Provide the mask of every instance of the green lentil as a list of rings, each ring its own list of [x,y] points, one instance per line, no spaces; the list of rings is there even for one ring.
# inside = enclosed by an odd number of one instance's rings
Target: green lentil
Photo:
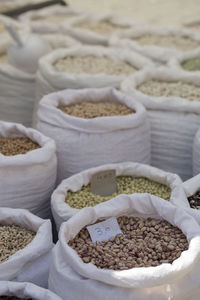
[[[183,62],[182,65],[181,65],[184,70],[189,71],[199,71],[200,69],[200,57],[196,57],[196,58],[189,59]]]
[[[87,206],[94,206],[102,202],[104,202],[120,194],[144,193],[149,193],[169,201],[171,193],[171,189],[167,186],[163,184],[156,182],[146,178],[140,177],[134,178],[130,176],[120,176],[116,178],[118,190],[118,192],[108,197],[104,197],[94,194],[90,190],[90,184],[82,187],[79,191],[75,192],[68,190],[65,201],[67,204],[73,208],[81,209]]]
[[[171,34],[164,36],[166,35],[152,34],[146,34],[132,39],[134,40],[140,44],[145,46],[148,45],[155,45],[161,47],[165,47],[179,50],[184,51],[189,51],[199,47],[200,46],[199,42],[187,36],[180,36]]]

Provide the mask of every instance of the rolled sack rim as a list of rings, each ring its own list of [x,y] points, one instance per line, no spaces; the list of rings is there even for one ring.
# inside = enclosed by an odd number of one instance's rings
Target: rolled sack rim
[[[72,90],[68,89],[63,91],[54,93],[44,96],[39,104],[39,112],[38,110],[39,123],[44,122],[61,128],[65,128],[78,131],[92,134],[96,134],[107,133],[121,130],[136,129],[147,121],[147,114],[145,109],[143,105],[133,100],[131,96],[128,96],[118,91],[113,88],[103,88],[101,89],[92,89]],[[123,116],[99,117],[91,119],[78,118],[70,115],[66,114],[57,108],[60,103],[68,105],[74,103],[81,103],[84,96],[86,97],[85,101],[99,102],[103,100],[104,103],[106,99],[112,100],[108,102],[116,103],[116,99],[119,104],[123,104],[135,111],[131,114]]]
[[[16,167],[31,166],[45,163],[49,161],[55,157],[56,153],[56,145],[54,141],[50,138],[44,135],[40,132],[36,130],[31,128],[27,128],[21,124],[8,122],[0,121],[0,137],[27,137],[33,141],[39,144],[40,148],[30,151],[25,154],[20,154],[12,156],[7,156],[0,153],[0,165],[3,169],[3,167]]]
[[[63,259],[67,258],[67,260],[71,267],[81,276],[116,286],[127,288],[148,288],[173,283],[178,279],[187,275],[196,265],[200,258],[200,228],[194,218],[188,214],[182,209],[175,206],[166,201],[160,202],[160,198],[147,194],[134,194],[130,195],[121,195],[104,203],[98,205],[93,208],[91,207],[85,208],[66,222],[62,223],[59,235],[59,245],[55,246],[60,248],[63,255]],[[188,235],[189,241],[189,246],[188,250],[182,252],[181,256],[171,264],[167,263],[162,264],[156,267],[149,267],[133,268],[129,270],[120,271],[99,269],[91,263],[85,264],[75,251],[66,243],[70,240],[85,226],[93,223],[100,218],[105,218],[118,215],[119,216],[130,214],[128,207],[117,213],[117,209],[121,206],[120,202],[123,200],[129,203],[129,209],[134,198],[136,198],[143,202],[145,198],[153,205],[155,214],[167,220],[166,211],[169,210],[174,213],[174,218],[184,223],[191,222],[193,226],[192,233]],[[72,233],[71,230],[76,222],[81,218],[86,219],[86,216],[91,219],[88,221],[83,221],[81,228]],[[106,217],[104,213],[105,211],[104,206],[106,206]],[[113,205],[116,205],[115,209],[113,211]],[[184,231],[188,231],[186,226]],[[147,218],[149,215],[147,210],[147,212]],[[159,206],[157,207],[158,202],[159,202]]]

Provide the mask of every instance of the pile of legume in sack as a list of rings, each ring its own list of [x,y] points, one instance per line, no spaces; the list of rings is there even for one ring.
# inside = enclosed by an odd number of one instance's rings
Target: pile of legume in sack
[[[89,55],[85,56],[68,56],[64,58],[60,59],[56,62],[55,61],[54,66],[58,71],[63,72],[78,74],[82,74],[84,73],[92,75],[93,74],[99,74],[101,73],[109,75],[119,75],[123,74],[125,75],[129,75],[134,72],[137,71],[137,68],[124,61],[120,61],[120,59],[112,59],[108,57],[101,57]]]
[[[82,187],[79,191],[73,192],[69,190],[66,197],[66,203],[73,208],[80,209],[87,206],[94,206],[100,203],[108,200],[120,194],[146,193],[150,193],[166,200],[169,200],[171,195],[171,189],[167,186],[158,182],[156,182],[147,178],[141,177],[136,177],[136,178],[129,176],[120,176],[116,178],[117,184],[117,193],[107,197],[103,197],[92,193],[90,189],[90,184]]]
[[[27,128],[20,124],[0,121],[0,167],[1,171],[0,192],[0,207],[5,207],[27,209],[31,212],[43,218],[48,218],[50,215],[50,205],[49,198],[55,187],[55,184],[57,172],[57,166],[56,147],[54,141],[43,135],[39,132],[30,128]]]
[[[185,194],[186,194],[189,206],[187,207],[190,207],[190,208],[186,210],[193,215],[196,219],[199,224],[200,222],[200,212],[198,211],[200,208],[200,174],[197,174],[197,175],[184,182],[183,186],[184,188]],[[192,209],[190,209],[191,207]]]
[[[30,230],[25,229],[15,225],[1,225],[0,223],[0,263],[1,263],[9,259],[10,256],[14,254],[18,251],[23,249],[32,241],[36,234],[36,233]]]
[[[188,242],[185,236],[180,229],[163,220],[136,218],[138,217],[128,217],[124,216],[117,218],[122,233],[115,236],[106,241],[93,243],[89,235],[87,228],[82,229],[78,235],[68,243],[75,250],[85,263],[92,263],[99,268],[115,270],[125,270],[137,267],[144,267],[157,266],[163,263],[171,263],[180,256],[182,252],[188,249]]]
[[[95,207],[83,208],[60,227],[59,241],[53,251],[49,282],[50,289],[66,300],[65,292],[70,288],[70,300],[74,297],[78,300],[84,295],[89,300],[96,299],[100,300],[103,294],[106,300],[117,298],[121,300],[128,299],[145,299],[149,296],[153,299],[167,299],[171,295],[184,299],[184,295],[192,295],[194,300],[198,300],[199,285],[198,281],[199,267],[198,263],[200,254],[198,246],[200,242],[199,225],[185,210],[155,196],[146,193],[144,194],[120,195]],[[167,290],[166,287],[172,279],[173,289]],[[72,281],[76,283],[73,287]]]
[[[37,75],[37,79],[36,96],[37,100],[35,104],[35,112],[38,108],[38,103],[42,98],[42,97],[55,91],[59,91],[63,89],[72,89],[95,88],[111,87],[119,89],[122,82],[127,76],[138,71],[148,66],[153,66],[153,62],[149,59],[135,52],[126,49],[122,51],[118,51],[118,49],[109,47],[95,46],[82,45],[68,49],[58,49],[41,58]]]
[[[20,137],[12,138],[0,137],[0,153],[6,156],[13,156],[21,154],[25,154],[30,151],[40,148],[40,147],[37,143],[32,141],[32,140],[27,137]]]
[[[133,74],[123,82],[121,87],[122,91],[128,94],[144,105],[148,112],[148,116],[151,126],[151,164],[166,171],[178,174],[184,181],[187,180],[193,176],[193,145],[196,134],[200,126],[200,84],[199,75],[191,74],[185,72],[177,68],[158,67],[142,71],[140,74]]]
[[[189,71],[200,71],[200,57],[195,57],[193,58],[188,59],[184,61],[183,61],[181,65],[184,70]]]
[[[196,41],[193,39],[187,36],[179,36],[171,34],[167,35],[146,34],[145,34],[139,37],[135,38],[133,38],[133,40],[138,42],[141,45],[154,45],[162,47],[173,48],[178,49],[176,50],[187,51],[192,50],[196,48],[200,47],[200,41]]]
[[[148,57],[159,63],[166,63],[173,58],[177,58],[181,55],[190,53],[199,49],[200,49],[200,38],[196,33],[191,30],[186,29],[182,28],[175,28],[144,26],[138,26],[135,28],[126,29],[122,31],[118,31],[111,36],[109,43],[110,46],[121,47],[130,49]]]
[[[188,201],[183,188],[181,179],[175,174],[169,173],[153,167],[139,163],[130,162],[111,164],[104,165],[82,171],[62,181],[62,182],[54,191],[51,198],[51,208],[58,231],[59,230],[61,223],[68,220],[80,210],[86,207],[94,207],[97,205],[107,201],[121,194],[148,193],[160,197],[162,201],[166,200],[178,206],[184,207],[188,207]],[[106,171],[106,177],[111,175],[110,170],[111,170],[114,182],[111,189],[108,194],[105,195],[101,193],[94,182],[95,178],[100,176],[104,176]],[[108,190],[102,182],[103,185],[101,190]]]
[[[200,86],[195,85],[195,84],[178,81],[175,82],[154,80],[149,80],[139,85],[137,88],[139,91],[150,96],[157,97],[179,97],[187,99],[191,101],[200,101]]]
[[[50,220],[44,220],[31,213],[26,209],[16,209],[5,207],[1,207],[0,212],[0,295],[8,295],[23,296],[23,294],[16,293],[12,293],[12,287],[7,291],[1,286],[1,282],[5,280],[15,282],[30,282],[46,289],[48,280],[50,256],[53,245],[52,239],[51,224]],[[31,296],[26,298],[32,298]],[[13,284],[14,289],[14,283]]]
[[[111,162],[130,161],[135,161],[143,163],[150,163],[150,130],[148,122],[146,122],[146,112],[141,104],[112,88],[97,89],[70,89],[44,96],[40,103],[38,112],[39,120],[37,127],[39,131],[55,140],[57,148],[58,166],[57,182],[58,182],[86,169]],[[68,157],[67,161],[64,157]]]
[[[99,102],[95,103],[87,101],[79,104],[70,105],[66,106],[59,106],[58,108],[62,110],[65,113],[72,116],[80,118],[91,119],[99,117],[117,116],[121,116],[130,114],[134,114],[134,110],[122,104],[118,104],[105,102]]]

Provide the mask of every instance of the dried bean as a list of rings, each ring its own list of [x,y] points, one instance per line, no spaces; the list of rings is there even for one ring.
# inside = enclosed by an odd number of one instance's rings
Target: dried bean
[[[0,263],[5,261],[8,260],[10,256],[14,254],[18,251],[24,248],[32,241],[36,234],[35,232],[20,227],[16,225],[0,225]]]
[[[121,104],[109,103],[101,102],[97,103],[89,102],[81,102],[83,103],[66,106],[60,106],[59,109],[60,109],[67,114],[77,117],[82,118],[87,118],[87,119],[99,117],[112,116],[121,116],[131,114],[136,112],[126,106]]]
[[[191,208],[198,209],[200,209],[200,191],[197,191],[195,194],[189,197],[188,198],[189,203]]]
[[[172,35],[168,35],[164,36],[165,35],[147,34],[149,35],[143,35],[139,37],[132,39],[142,45],[153,45],[162,47],[173,48],[184,51],[187,51],[192,50],[199,47],[200,45],[200,43],[197,41],[189,37],[185,36]]]
[[[146,219],[131,217],[129,218],[124,216],[117,219],[123,234],[120,234],[108,240],[101,243],[98,242],[91,247],[91,240],[89,236],[86,237],[87,228],[83,228],[73,240],[69,241],[68,245],[75,250],[85,263],[92,263],[101,269],[124,270],[136,267],[142,267],[157,266],[163,263],[171,263],[179,257],[183,251],[188,250],[188,243],[186,238],[180,229],[171,225],[171,224],[164,220]],[[142,240],[138,234],[137,230],[139,227],[142,223],[146,229],[143,233]],[[84,248],[79,246],[82,239],[84,242]],[[158,228],[164,228],[164,232],[160,232]],[[119,251],[116,251],[116,245],[120,246]],[[153,227],[155,223],[157,225],[157,229]],[[85,258],[85,249],[87,251],[87,255]],[[128,225],[132,224],[132,230]],[[155,229],[152,234],[152,228]]]
[[[129,28],[127,27],[129,26],[123,25],[114,24],[108,21],[101,21],[96,23],[88,22],[83,22],[76,25],[75,26],[75,27],[83,29],[90,30],[102,35],[109,36],[114,32],[114,31]]]
[[[118,75],[124,74],[125,75],[129,75],[138,70],[134,67],[128,63],[123,61],[111,59],[106,57],[100,57],[89,55],[87,56],[69,56],[62,59],[59,59],[56,63],[55,61],[54,67],[61,72],[71,73],[78,74],[84,73],[91,74],[97,74]]]
[[[158,97],[179,97],[187,99],[193,101],[200,101],[200,86],[195,85],[179,81],[175,82],[167,82],[155,80],[148,80],[137,87],[138,90],[143,93],[151,96]]]
[[[151,180],[146,178],[140,177],[136,178],[129,176],[120,176],[116,178],[118,191],[114,194],[108,197],[104,197],[94,194],[90,190],[90,184],[83,186],[80,190],[76,192],[68,191],[65,199],[66,203],[70,205],[71,207],[80,209],[86,206],[93,206],[106,201],[120,194],[144,193],[149,193],[157,196],[162,198],[166,200],[170,200],[171,190],[169,187],[165,185]],[[142,233],[142,227],[141,229],[141,235]]]
[[[191,71],[199,71],[200,69],[200,58],[198,57],[190,59],[189,59],[183,62],[181,65],[184,70]]]
[[[40,146],[35,142],[26,137],[12,138],[4,138],[0,137],[0,153],[6,156],[12,156],[20,154],[25,154],[30,151],[33,150],[40,148]]]

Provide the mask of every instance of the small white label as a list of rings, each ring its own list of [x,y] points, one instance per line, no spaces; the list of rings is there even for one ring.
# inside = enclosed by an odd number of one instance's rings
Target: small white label
[[[97,241],[101,242],[105,240],[109,240],[111,237],[115,237],[118,234],[122,234],[122,232],[120,228],[116,218],[113,217],[106,220],[107,221],[100,222],[90,226],[87,226],[87,229],[89,233],[93,243],[96,243]]]

